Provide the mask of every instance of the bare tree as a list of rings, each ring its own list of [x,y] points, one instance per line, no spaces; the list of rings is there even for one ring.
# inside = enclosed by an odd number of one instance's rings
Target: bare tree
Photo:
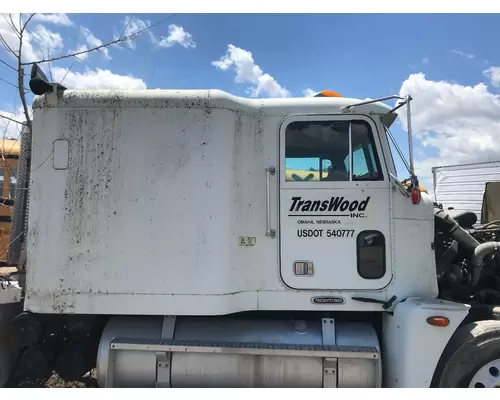
[[[133,18],[132,16],[128,21],[119,37],[115,39],[94,47],[69,53],[61,56],[43,58],[39,60],[27,62],[23,60],[23,51],[24,37],[30,22],[36,14],[29,14],[24,22],[21,13],[19,16],[19,20],[18,24],[15,23],[12,14],[1,14],[12,31],[17,37],[20,45],[16,48],[12,48],[9,44],[7,39],[0,33],[0,43],[4,48],[15,60],[14,65],[0,59],[0,62],[12,70],[16,77],[16,84],[0,77],[0,80],[16,88],[18,92],[25,121],[20,121],[5,115],[0,114],[0,118],[6,119],[10,122],[19,124],[27,127],[31,133],[32,127],[32,119],[26,98],[27,91],[25,85],[25,79],[29,74],[25,74],[25,68],[30,67],[35,64],[46,64],[65,59],[73,58],[78,59],[79,56],[93,52],[102,50],[113,45],[123,45],[124,42],[129,42],[147,31],[173,17],[175,14],[169,16],[153,24],[147,26],[128,35],[124,35]]]

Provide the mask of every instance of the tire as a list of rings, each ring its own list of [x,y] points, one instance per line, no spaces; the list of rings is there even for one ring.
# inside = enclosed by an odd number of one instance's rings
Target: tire
[[[500,387],[500,377],[497,377],[498,373],[498,369],[497,365],[500,364],[500,320],[488,320],[484,321],[477,321],[460,327],[451,338],[439,362],[433,385],[434,387],[449,388],[468,388],[476,373],[483,367],[493,361],[498,360],[493,367],[492,372],[493,385]]]

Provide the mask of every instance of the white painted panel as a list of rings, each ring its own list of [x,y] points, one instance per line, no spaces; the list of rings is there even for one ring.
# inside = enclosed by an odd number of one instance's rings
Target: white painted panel
[[[382,350],[384,370],[384,387],[397,388],[426,388],[430,387],[433,375],[440,357],[453,334],[469,312],[470,306],[462,304],[434,299],[414,298],[408,298],[405,302],[398,304],[393,314],[384,314],[383,325],[383,346]],[[427,317],[438,316],[449,318],[450,324],[446,327],[437,327],[429,325],[426,321]]]
[[[444,208],[452,207],[457,210],[462,211],[473,211],[477,216],[479,221],[481,214],[481,210],[486,181],[500,181],[500,161],[496,162],[491,162],[450,166],[437,167],[433,169],[434,177],[434,189],[436,201],[443,204]]]

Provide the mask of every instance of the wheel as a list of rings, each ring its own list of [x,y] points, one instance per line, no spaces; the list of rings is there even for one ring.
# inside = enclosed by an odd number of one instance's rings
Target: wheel
[[[500,320],[487,320],[474,322],[460,327],[452,337],[440,360],[434,381],[433,386],[445,388],[500,388]]]
[[[469,387],[478,388],[500,388],[500,358],[498,358],[480,368],[476,373],[470,382]]]

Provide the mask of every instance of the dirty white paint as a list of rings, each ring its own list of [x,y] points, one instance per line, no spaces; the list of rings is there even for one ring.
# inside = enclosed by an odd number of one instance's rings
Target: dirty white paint
[[[290,115],[340,115],[340,107],[357,101],[352,99],[322,98],[248,100],[218,91],[66,91],[59,100],[53,95],[36,99],[34,106],[34,126],[29,224],[26,309],[36,312],[131,314],[188,314],[192,315],[223,314],[247,310],[382,310],[380,304],[351,301],[352,295],[388,299],[396,294],[399,300],[410,295],[435,296],[437,292],[432,250],[432,205],[427,195],[417,207],[390,186],[387,171],[395,171],[384,133],[377,142],[385,181],[370,183],[327,183],[321,193],[330,196],[353,194],[360,188],[373,194],[366,227],[381,229],[386,236],[387,275],[379,281],[368,284],[356,274],[356,250],[352,243],[345,246],[318,246],[313,242],[289,241],[298,228],[284,221],[279,209],[285,204],[282,196],[300,192],[302,196],[308,189],[285,188],[280,157],[280,126]],[[315,277],[305,284],[290,275],[293,261],[315,253]],[[55,140],[68,140],[68,169],[55,169],[51,154]],[[270,178],[271,228],[277,231],[276,239],[266,236],[266,167],[275,166],[278,173]],[[358,107],[355,112],[365,114],[379,133],[383,131],[378,115],[386,113],[388,108],[381,105]],[[314,296],[338,296],[346,299],[344,304],[312,304]],[[289,287],[290,282],[308,290],[294,290]]]
[[[4,304],[19,303],[22,297],[22,289],[19,284],[18,280],[6,279],[2,279],[2,276],[0,276],[0,305]]]
[[[384,368],[384,387],[399,388],[426,388],[430,387],[435,370],[442,353],[452,336],[469,312],[470,306],[452,302],[434,299],[412,298],[396,306],[393,315],[384,314],[383,323],[383,347],[382,351]],[[450,322],[447,327],[437,327],[427,324],[426,319],[434,316],[440,316],[448,318]]]

